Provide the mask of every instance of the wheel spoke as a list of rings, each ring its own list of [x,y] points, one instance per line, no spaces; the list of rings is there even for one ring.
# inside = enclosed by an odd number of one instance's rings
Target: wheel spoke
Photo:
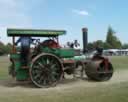
[[[50,64],[54,64],[54,60],[56,60],[52,58],[51,57],[49,65]]]
[[[38,61],[38,65],[42,68],[44,68],[44,65],[39,62]]]
[[[52,64],[54,65],[51,65],[51,69],[52,71],[56,71],[57,69],[56,64]]]
[[[40,77],[39,73],[38,75],[37,73],[34,77],[34,79],[36,79]]]
[[[50,62],[48,56],[46,59],[46,64],[49,64]]]
[[[42,82],[44,79],[43,78],[45,77],[41,76],[38,82],[40,84],[42,84]]]
[[[47,83],[45,78],[43,81],[43,85],[46,85]]]
[[[44,58],[41,59],[42,64],[46,64],[46,62]]]
[[[38,71],[39,67],[40,66],[35,65],[34,67],[33,65],[33,69],[37,69]]]

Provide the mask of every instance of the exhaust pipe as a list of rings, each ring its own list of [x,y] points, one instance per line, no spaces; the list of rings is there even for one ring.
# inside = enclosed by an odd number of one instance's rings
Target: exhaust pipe
[[[83,34],[83,53],[85,54],[87,51],[88,38],[88,29],[87,28],[83,28],[82,30]]]

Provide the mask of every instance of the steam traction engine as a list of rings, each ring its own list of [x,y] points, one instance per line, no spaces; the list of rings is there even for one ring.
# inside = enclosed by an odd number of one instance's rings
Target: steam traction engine
[[[86,74],[90,79],[98,81],[106,81],[110,79],[112,77],[113,73],[113,69],[112,65],[107,58],[103,57],[101,53],[98,52],[101,52],[97,50],[97,53],[91,58],[86,58],[87,52],[86,53],[87,47],[87,30],[85,27],[83,30],[82,28],[83,34],[83,51],[72,49],[74,48],[63,48],[59,45],[58,36],[63,35],[67,32],[63,30],[47,30],[27,29],[7,29],[7,35],[12,38],[13,45],[12,52],[10,55],[10,60],[12,63],[10,66],[10,74],[14,77],[15,77],[17,81],[31,80],[37,87],[49,87],[57,84],[60,80],[64,78],[65,74],[63,73],[71,74],[75,77],[83,78],[84,74]],[[15,37],[23,37],[46,37],[49,39],[42,42],[41,43],[39,39],[36,39],[35,44],[34,42],[35,47],[30,49],[31,51],[30,50],[27,66],[24,66],[21,62],[21,50],[17,50],[19,49],[15,46]]]

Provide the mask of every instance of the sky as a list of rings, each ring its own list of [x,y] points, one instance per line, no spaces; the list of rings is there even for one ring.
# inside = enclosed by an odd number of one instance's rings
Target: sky
[[[117,37],[124,43],[128,43],[128,36],[127,38],[128,26],[128,0],[0,0],[0,14],[1,12],[0,19],[0,40],[1,40],[5,43],[11,42],[11,39],[7,37],[6,30],[7,32],[7,28],[19,28],[50,29],[59,29],[66,30],[67,34],[65,35],[60,37],[60,42],[63,44],[67,42],[68,41],[72,41],[76,39],[82,44],[82,33],[81,29],[84,27],[88,27],[88,38],[89,42],[95,41],[97,40],[101,40],[105,41],[108,26],[110,26],[115,30],[116,34]]]

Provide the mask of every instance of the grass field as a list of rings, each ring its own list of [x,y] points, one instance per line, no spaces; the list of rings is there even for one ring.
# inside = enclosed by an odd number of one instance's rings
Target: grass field
[[[111,60],[113,65],[115,69],[128,69],[128,56],[113,56],[115,57],[111,57],[110,60]]]
[[[6,56],[0,56],[0,80],[5,79],[7,79],[9,77],[8,74],[8,67],[10,63],[8,57]]]
[[[80,87],[76,89],[72,89],[58,90],[48,90],[50,91],[42,90],[38,92],[36,91],[27,91],[21,92],[23,91],[13,92],[14,91],[4,94],[0,95],[0,102],[128,102],[128,83],[122,83],[122,85],[111,85],[108,87],[109,86],[96,87],[88,88]]]
[[[6,85],[9,84],[9,78],[11,82],[11,80],[8,75],[8,70],[7,68],[9,64],[8,58],[6,57],[1,57],[0,60],[0,102],[128,102],[128,74],[127,76],[128,70],[128,57],[121,57],[117,56],[119,57],[111,57],[110,59],[112,62],[115,69],[116,73],[110,81],[106,82],[93,82],[85,80],[84,81],[79,80],[71,82],[70,82],[51,88],[40,89],[32,87],[19,85]]]

